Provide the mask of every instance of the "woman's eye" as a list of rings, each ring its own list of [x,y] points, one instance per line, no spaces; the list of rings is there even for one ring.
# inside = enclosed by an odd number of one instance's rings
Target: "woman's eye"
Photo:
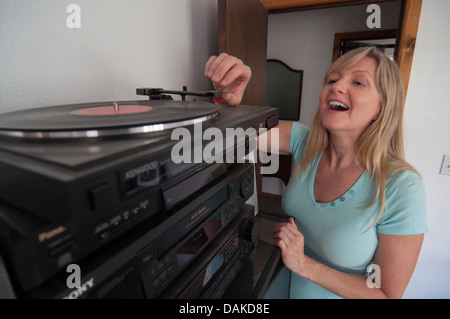
[[[337,82],[337,80],[333,79],[329,79],[327,83],[329,84],[333,84]]]
[[[358,86],[366,86],[364,82],[358,81],[354,81],[354,84]]]

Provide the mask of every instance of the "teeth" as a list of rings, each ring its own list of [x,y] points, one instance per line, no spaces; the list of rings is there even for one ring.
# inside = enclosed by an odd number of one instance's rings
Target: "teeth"
[[[330,108],[334,110],[348,110],[349,108],[348,106],[338,101],[330,101],[329,104]]]

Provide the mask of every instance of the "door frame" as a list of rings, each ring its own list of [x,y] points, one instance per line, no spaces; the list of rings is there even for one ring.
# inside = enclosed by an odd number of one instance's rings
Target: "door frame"
[[[397,61],[404,86],[406,95],[408,86],[411,68],[413,59],[418,27],[419,23],[422,4],[422,0],[402,0],[402,7],[399,27],[398,32]],[[355,0],[260,0],[266,8],[270,14],[276,13],[309,9],[325,8],[337,6],[363,4],[367,4],[367,1]],[[375,3],[386,2],[386,0],[374,0],[369,3]]]
[[[422,4],[422,0],[402,0],[402,5],[399,25],[398,29],[397,52],[397,61],[404,86],[406,95],[408,86],[411,68],[413,59],[418,27],[419,23]],[[267,14],[323,8],[361,4],[368,4],[368,2],[363,0],[259,0],[266,9]],[[225,6],[226,0],[219,0],[219,15],[219,29],[221,21],[225,21],[223,15],[226,15],[227,10],[220,10]],[[263,23],[260,27],[262,33],[267,34],[268,23]],[[390,0],[374,0],[369,3],[377,3],[389,1]],[[219,33],[226,32],[222,29]],[[243,3],[247,1],[241,0]],[[260,67],[265,69],[265,66]]]

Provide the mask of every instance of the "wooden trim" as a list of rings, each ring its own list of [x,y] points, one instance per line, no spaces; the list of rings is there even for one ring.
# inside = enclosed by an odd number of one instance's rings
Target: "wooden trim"
[[[274,13],[290,11],[299,10],[314,9],[327,7],[340,6],[375,3],[384,2],[393,0],[375,0],[369,3],[367,0],[260,0],[270,13]]]
[[[413,58],[421,10],[422,0],[403,0],[403,10],[401,26],[399,32],[397,59],[400,71],[406,94],[408,88],[409,80]]]

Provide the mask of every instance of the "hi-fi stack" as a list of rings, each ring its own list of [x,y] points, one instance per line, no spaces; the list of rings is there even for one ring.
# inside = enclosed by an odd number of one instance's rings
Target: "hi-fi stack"
[[[159,89],[138,89],[138,93],[149,95],[149,100],[90,103],[55,106],[0,114],[0,267],[2,287],[6,287],[2,294],[14,298],[219,298],[237,270],[254,248],[252,242],[243,235],[253,223],[254,208],[246,203],[255,192],[253,164],[247,162],[207,161],[175,162],[171,152],[176,142],[171,137],[172,130],[182,127],[192,132],[200,122],[203,130],[217,128],[223,131],[227,128],[271,128],[278,124],[278,110],[270,107],[245,105],[233,107],[208,101],[185,101],[190,92],[166,91]],[[67,265],[76,265],[81,271],[78,286],[68,285]],[[193,92],[193,94],[218,100],[217,92]],[[210,141],[192,139],[192,145],[206,147]],[[182,94],[182,101],[174,101],[169,94]],[[224,155],[237,150],[224,148]],[[196,282],[204,284],[194,288]]]

